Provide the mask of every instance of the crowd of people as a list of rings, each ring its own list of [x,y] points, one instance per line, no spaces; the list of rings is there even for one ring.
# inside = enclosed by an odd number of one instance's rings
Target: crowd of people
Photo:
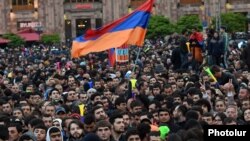
[[[0,54],[0,140],[17,141],[203,141],[203,127],[207,125],[243,125],[250,124],[250,39],[245,48],[239,48],[229,43],[225,28],[221,28],[220,32],[208,30],[206,39],[195,27],[191,33],[184,31],[180,35],[174,34],[167,39],[149,40],[138,56],[138,48],[130,47],[130,61],[126,63],[118,63],[113,67],[109,66],[108,52],[94,53],[75,59],[70,58],[70,48],[63,46],[57,46],[39,45],[31,47],[5,48],[1,49]],[[209,68],[210,74],[203,68]]]

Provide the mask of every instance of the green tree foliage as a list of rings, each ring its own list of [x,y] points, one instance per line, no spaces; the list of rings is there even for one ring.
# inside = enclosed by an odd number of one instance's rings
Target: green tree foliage
[[[176,27],[176,32],[181,33],[184,29],[188,29],[187,30],[192,28],[193,27],[197,27],[198,29],[202,29],[202,26],[201,21],[198,15],[184,15],[186,16],[182,16],[177,22],[176,25],[177,29]]]
[[[152,39],[152,38],[163,37],[172,33],[174,33],[174,25],[170,23],[169,19],[168,19],[163,16],[156,15],[151,17],[149,22],[147,34],[147,38]]]
[[[4,34],[3,37],[4,38],[10,40],[10,43],[9,41],[8,46],[13,47],[17,47],[23,45],[25,43],[24,39],[23,39],[19,36],[15,34],[11,33],[6,33],[8,34]]]
[[[228,32],[234,33],[233,32],[245,31],[247,28],[247,17],[244,15],[240,13],[225,13],[221,14],[221,19],[222,25],[227,27]]]
[[[49,45],[54,44],[60,43],[60,38],[59,34],[44,34],[43,36],[42,34],[41,41],[46,44],[51,44]]]

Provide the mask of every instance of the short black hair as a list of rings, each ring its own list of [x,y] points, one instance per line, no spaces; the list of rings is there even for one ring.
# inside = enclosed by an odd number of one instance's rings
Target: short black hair
[[[94,115],[96,110],[100,109],[100,108],[104,109],[103,108],[102,106],[95,106],[91,109],[90,113]]]
[[[98,128],[103,127],[108,127],[111,131],[111,125],[108,121],[104,120],[100,120],[102,121],[98,121],[96,125],[96,129],[98,130]]]
[[[162,112],[168,112],[170,114],[171,113],[170,110],[169,110],[166,108],[160,108],[158,112],[159,115],[161,111]]]
[[[88,114],[84,116],[84,122],[82,123],[89,125],[95,122],[95,118],[93,114]]]
[[[66,120],[70,119],[74,120],[73,119],[72,117],[64,117],[62,120],[62,127],[66,127]]]
[[[190,111],[187,111],[185,115],[187,121],[188,120],[193,119],[198,120],[199,119],[199,115],[198,115],[197,111],[193,110],[188,110]]]
[[[95,98],[96,97],[101,95],[99,93],[95,93],[91,95],[90,99],[92,102]]]
[[[202,99],[198,100],[195,104],[196,105],[201,106],[205,106],[209,109],[207,110],[210,111],[212,107],[211,106],[210,102],[208,100],[204,99]]]
[[[139,133],[136,129],[132,128],[133,129],[128,130],[126,134],[125,135],[125,140],[127,141],[130,136],[134,135],[138,135],[139,137]]]
[[[109,122],[113,125],[116,119],[119,118],[123,119],[123,117],[121,113],[115,113],[111,115],[109,121]]]
[[[1,135],[0,133],[0,139],[3,140],[8,140],[9,138],[8,128],[6,126],[2,125],[0,125],[0,131]]]
[[[13,123],[13,122],[9,124],[8,127],[16,127],[16,128],[18,132],[18,133],[22,133],[22,125],[18,123]]]
[[[30,119],[29,123],[32,128],[40,124],[41,124],[45,125],[44,124],[42,119],[35,118],[31,120]]]
[[[142,140],[146,135],[150,133],[151,128],[149,124],[143,123],[141,123],[137,126],[137,130],[140,132],[138,132],[141,139]]]
[[[186,106],[182,105],[181,105],[179,106],[178,106],[177,110],[181,112],[183,116],[185,116],[188,110]]]
[[[143,106],[143,105],[140,101],[136,100],[135,100],[133,101],[132,101],[130,105],[131,109],[133,109],[135,107],[139,106]]]
[[[19,139],[19,141],[25,141],[30,140],[34,141],[34,139],[32,139],[32,137],[27,134],[23,134]]]
[[[47,133],[47,127],[43,124],[38,124],[40,125],[36,125],[34,128],[34,132],[35,130],[36,129],[42,129],[46,131]]]
[[[81,128],[83,131],[83,126],[82,122],[81,122],[78,120],[74,120],[70,122],[68,126],[68,131],[70,131],[71,125],[74,124],[78,125],[80,129]]]
[[[195,106],[197,105],[194,106],[190,109],[198,112],[202,115],[203,115],[203,111],[201,106]]]
[[[211,73],[214,74],[217,72],[220,72],[221,71],[219,66],[215,65],[214,64],[211,68]]]
[[[160,108],[161,106],[160,102],[157,100],[152,100],[154,101],[150,101],[149,104],[149,105],[154,104],[156,105],[156,108]]]
[[[203,117],[212,117],[213,120],[213,114],[208,112],[207,112],[203,114]]]
[[[60,129],[57,127],[54,126],[50,128],[49,131],[49,135],[52,135],[50,134],[59,132],[61,133]]]
[[[122,103],[126,103],[126,102],[125,98],[124,98],[120,96],[121,97],[118,97],[115,101],[115,106],[120,105]]]

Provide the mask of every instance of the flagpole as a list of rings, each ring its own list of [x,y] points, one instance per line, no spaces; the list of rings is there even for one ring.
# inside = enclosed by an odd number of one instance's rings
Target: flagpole
[[[115,66],[114,70],[116,71],[117,65],[117,56],[118,52],[117,54],[117,48],[115,48],[115,59],[116,57],[115,62]]]
[[[140,55],[141,48],[139,46],[139,50],[138,50],[136,58],[134,67],[132,72],[134,72],[136,67],[136,62],[139,58],[139,53]]]

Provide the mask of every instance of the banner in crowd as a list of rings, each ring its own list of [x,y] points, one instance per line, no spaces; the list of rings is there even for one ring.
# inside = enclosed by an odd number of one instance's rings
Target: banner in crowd
[[[129,51],[128,47],[126,48],[116,48],[116,62],[123,63],[124,62],[128,62],[129,60]]]

